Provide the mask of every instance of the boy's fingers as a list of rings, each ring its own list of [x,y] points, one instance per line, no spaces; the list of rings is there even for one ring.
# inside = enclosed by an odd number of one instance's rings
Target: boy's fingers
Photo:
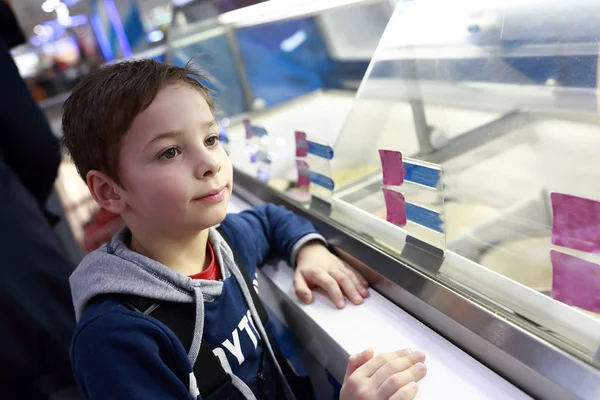
[[[344,381],[351,375],[360,367],[368,361],[373,358],[374,354],[373,349],[367,349],[360,353],[350,356],[348,362],[347,368],[345,376]]]
[[[398,388],[402,387],[411,382],[419,380],[425,376],[427,370],[425,364],[419,362],[414,364],[407,356],[393,361],[383,366],[371,377],[376,387],[387,385],[389,392],[386,398],[391,396]],[[395,388],[391,387],[395,384]]]
[[[341,269],[330,271],[331,276],[335,279],[343,291],[350,300],[355,304],[360,304],[363,302],[363,298],[359,291],[355,281],[347,274]]]
[[[342,291],[337,281],[327,272],[319,270],[311,279],[312,283],[320,287],[326,291],[332,301],[339,309],[344,308],[346,304],[344,298]]]
[[[359,272],[348,266],[344,264],[343,270],[345,274],[349,276],[355,284],[356,287],[362,297],[365,298],[369,296],[368,285],[365,280]]]
[[[410,400],[414,399],[418,389],[418,386],[416,382],[411,382],[398,390],[395,394],[390,397],[389,396],[389,400]]]
[[[294,280],[295,293],[300,300],[306,304],[312,303],[313,299],[312,292],[309,287],[301,272],[296,270]]]
[[[348,263],[343,262],[344,266],[349,270],[356,276],[360,283],[363,287],[367,288],[369,287],[369,283],[368,282],[361,273],[352,267],[347,264]]]
[[[371,377],[376,383],[377,387],[382,384],[391,376],[397,373],[401,372],[410,368],[414,365],[413,361],[407,357],[400,357],[389,361],[385,363],[376,371],[375,371]],[[393,392],[389,393],[388,397],[396,391],[394,390]],[[409,382],[405,382],[400,386],[404,386],[404,385]]]
[[[367,363],[360,367],[360,374],[365,376],[370,377],[385,364],[393,360],[411,355],[412,351],[407,349],[399,350],[398,351],[389,353],[381,354],[375,357]]]

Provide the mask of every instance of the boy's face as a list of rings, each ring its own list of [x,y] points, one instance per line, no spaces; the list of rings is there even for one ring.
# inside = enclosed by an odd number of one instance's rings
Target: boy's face
[[[123,184],[122,195],[128,207],[122,215],[130,228],[159,230],[164,234],[190,233],[211,227],[221,222],[225,217],[232,186],[232,165],[218,138],[218,126],[204,97],[196,90],[182,84],[173,84],[162,89],[148,108],[138,115],[122,140],[119,164]]]

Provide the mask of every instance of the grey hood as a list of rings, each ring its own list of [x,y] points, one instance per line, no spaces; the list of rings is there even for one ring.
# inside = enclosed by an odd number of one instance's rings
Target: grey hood
[[[129,249],[130,233],[125,226],[107,243],[85,257],[70,277],[70,282],[77,322],[79,321],[86,306],[94,297],[104,294],[129,294],[164,301],[196,304],[196,318],[194,334],[191,347],[188,355],[191,365],[195,364],[201,344],[204,325],[204,302],[211,302],[222,293],[223,282],[217,281],[194,280],[169,268],[162,264]],[[208,239],[212,246],[224,280],[231,276],[235,277],[249,306],[255,325],[260,333],[267,351],[274,362],[281,378],[283,374],[274,354],[265,330],[259,318],[248,288],[235,262],[232,250],[215,228],[210,228]],[[255,396],[243,381],[232,374],[232,382],[247,399],[255,400]],[[292,393],[287,386],[288,394]]]
[[[91,299],[101,294],[130,294],[163,301],[190,303],[195,302],[195,293],[200,290],[205,301],[210,301],[221,293],[223,282],[194,280],[158,262],[133,251],[128,246],[130,232],[124,227],[107,243],[85,257],[70,277],[70,282],[77,321],[81,318],[83,311]],[[209,232],[209,240],[213,248],[224,279],[232,275],[231,268],[237,269],[231,249],[216,230],[211,228]]]

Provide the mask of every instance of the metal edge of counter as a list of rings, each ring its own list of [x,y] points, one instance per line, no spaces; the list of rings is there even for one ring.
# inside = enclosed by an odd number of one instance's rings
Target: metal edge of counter
[[[384,296],[450,341],[523,390],[536,398],[561,400],[572,399],[596,400],[600,391],[600,371],[508,321],[492,311],[452,290],[406,264],[379,250],[335,221],[306,209],[283,194],[244,173],[234,169],[234,194],[250,204],[271,203],[283,205],[297,214],[310,220],[328,240],[334,252],[345,255],[345,260],[355,264],[366,266],[384,280],[374,287]]]

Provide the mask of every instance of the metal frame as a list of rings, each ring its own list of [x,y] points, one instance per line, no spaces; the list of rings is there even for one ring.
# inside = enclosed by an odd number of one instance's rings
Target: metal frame
[[[225,35],[231,51],[232,56],[235,62],[235,66],[237,71],[245,101],[247,106],[247,110],[250,111],[254,110],[254,99],[255,99],[251,85],[245,70],[242,55],[233,29],[229,26],[224,26],[225,30]]]
[[[537,398],[554,400],[581,399],[597,400],[600,393],[600,371],[513,323],[478,299],[462,295],[458,292],[379,249],[373,244],[329,218],[312,212],[263,183],[238,171],[234,171],[234,194],[253,205],[267,202],[285,205],[288,209],[310,220],[328,240],[334,252],[357,268],[367,269],[367,274],[379,275],[384,280],[375,286],[376,290],[471,355],[526,392]]]

